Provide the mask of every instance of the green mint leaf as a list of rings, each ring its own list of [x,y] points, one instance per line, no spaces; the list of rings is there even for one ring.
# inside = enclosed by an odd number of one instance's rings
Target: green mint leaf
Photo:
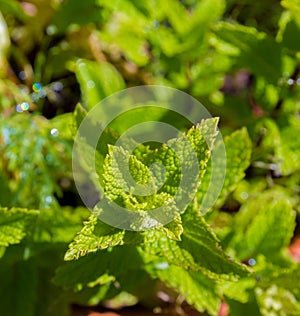
[[[219,245],[218,241],[212,231],[201,216],[197,213],[188,209],[182,217],[184,230],[181,236],[181,241],[172,240],[166,237],[164,233],[157,230],[153,230],[145,232],[145,242],[142,246],[143,252],[164,258],[168,263],[181,267],[187,270],[200,271],[210,276],[217,278],[228,278],[238,276],[243,276],[247,275],[247,269],[243,266],[229,257],[224,253]]]
[[[255,278],[243,278],[235,282],[230,281],[226,280],[220,280],[220,285],[222,288],[223,293],[226,297],[239,302],[243,303],[247,303],[249,300],[250,295],[249,290],[251,290],[255,287],[256,283],[256,282]]]
[[[167,286],[175,290],[183,296],[190,305],[194,306],[197,310],[201,312],[208,311],[212,315],[217,315],[220,306],[221,300],[221,296],[220,292],[217,287],[215,281],[210,279],[206,276],[198,272],[188,271],[180,267],[173,265],[169,266],[158,264],[150,270],[151,276],[159,279],[164,282]]]
[[[271,83],[276,85],[278,80],[282,74],[282,60],[281,56],[282,52],[282,46],[264,32],[258,32],[254,27],[243,26],[239,24],[233,24],[226,22],[220,22],[216,28],[216,34],[221,40],[235,48],[236,60],[235,58],[236,67],[241,68],[246,65],[248,69],[258,77],[262,77]],[[270,50],[274,53],[269,55]]]
[[[40,213],[36,222],[36,228],[33,234],[33,238],[36,243],[69,243],[73,238],[76,233],[80,230],[82,225],[82,221],[90,214],[88,209],[80,207],[74,209],[70,207],[63,207],[59,210],[53,209],[45,210]]]
[[[78,258],[78,260],[65,262],[57,269],[54,281],[57,284],[65,288],[71,288],[79,290],[88,285],[91,286],[106,282],[115,281],[114,277],[121,278],[119,277],[128,276],[129,270],[134,270],[139,269],[142,265],[142,261],[136,247],[123,245],[122,247],[117,246],[110,249],[104,249],[96,253],[90,254],[86,256]],[[119,269],[121,265],[123,269]],[[102,277],[106,275],[106,278]]]
[[[262,254],[269,258],[278,256],[278,251],[288,245],[293,234],[295,223],[295,218],[296,214],[293,210],[289,202],[284,200],[277,200],[272,195],[272,191],[267,194],[264,194],[254,199],[243,205],[235,220],[235,228],[236,233],[231,242],[230,247],[235,249],[237,256],[243,260]]]
[[[77,131],[80,125],[84,119],[86,117],[87,113],[86,109],[79,103],[78,103],[75,108],[73,114],[75,125],[75,131]]]
[[[219,244],[218,240],[213,232],[200,214],[190,209],[182,216],[184,231],[182,235],[182,240],[179,244],[179,246],[189,252],[192,256],[194,260],[198,265],[206,270],[218,275],[222,275],[226,278],[232,276],[243,276],[247,275],[247,271],[246,267],[235,261],[224,253]]]
[[[222,206],[226,198],[236,187],[239,182],[245,175],[245,170],[249,167],[251,154],[251,141],[246,129],[244,128],[234,132],[230,136],[225,137],[224,141],[226,152],[226,162],[219,159],[216,167],[221,169],[226,167],[226,174],[221,193],[216,202],[216,207]],[[196,195],[197,196],[198,206],[203,211],[208,211],[212,205],[216,197],[213,191],[209,191],[210,183],[212,175],[212,171],[211,162],[209,162],[208,166]],[[213,151],[217,158],[223,156],[217,154],[222,149],[222,144],[218,141],[213,149]],[[222,172],[218,169],[214,171],[214,181],[221,181]]]
[[[4,208],[0,208],[0,246],[8,246],[12,244],[16,244],[20,243],[23,238],[30,232],[30,227],[32,227],[36,221],[37,217],[39,213],[38,211],[15,208],[10,209]]]
[[[184,249],[180,248],[180,244],[174,240],[166,236],[166,233],[158,229],[153,230],[149,230],[144,233],[145,237],[145,242],[141,246],[141,251],[143,252],[143,256],[147,258],[148,255],[165,259],[169,264],[173,264],[181,267],[187,270],[197,271],[202,269],[198,266],[189,252]],[[153,259],[151,256],[150,261]]]
[[[179,216],[169,223],[165,225],[160,228],[156,228],[159,230],[160,229],[166,234],[168,238],[175,240],[181,240],[181,237],[180,237],[183,232],[181,217]]]
[[[92,252],[96,252],[98,250],[118,245],[122,245],[124,243],[123,238],[124,240],[125,231],[110,226],[98,220],[96,216],[92,215],[88,221],[84,222],[84,226],[69,246],[69,248],[65,255],[65,261],[73,260]]]
[[[109,63],[105,62],[99,62],[91,61],[83,59],[79,59],[74,66],[74,71],[81,88],[83,97],[85,104],[89,110],[93,108],[99,102],[106,97],[117,91],[124,89],[125,87],[123,79],[119,73],[113,65]]]
[[[224,141],[226,150],[226,175],[223,187],[219,198],[217,202],[217,206],[221,206],[228,194],[232,192],[236,187],[240,180],[244,178],[246,169],[250,166],[251,150],[251,141],[246,128],[243,128],[234,132],[230,136],[225,137]]]

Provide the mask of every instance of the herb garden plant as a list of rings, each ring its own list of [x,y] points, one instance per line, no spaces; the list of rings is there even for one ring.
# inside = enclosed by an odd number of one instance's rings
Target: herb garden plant
[[[202,315],[232,315],[285,316],[300,315],[299,259],[291,250],[299,238],[299,175],[300,167],[299,118],[300,78],[299,69],[300,4],[298,0],[285,0],[279,3],[268,0],[260,3],[212,0],[118,1],[112,0],[24,1],[0,0],[0,316],[72,315],[75,305],[97,309],[100,305],[111,309],[138,304],[149,310],[171,306],[172,313],[183,314],[189,304]],[[100,182],[108,202],[140,213],[162,206],[172,215],[172,220],[151,226],[148,221],[133,222],[129,230],[110,225],[101,219],[103,211],[96,195],[90,211],[81,200],[76,187],[72,167],[72,153],[78,130],[97,104],[118,91],[139,85],[162,85],[181,90],[203,103],[211,114],[211,118],[198,117],[196,125],[167,111],[161,116],[150,110],[153,120],[175,124],[181,133],[164,143],[140,143],[131,151],[117,142],[126,124],[121,119],[105,129],[95,151],[95,171],[90,180]],[[183,170],[189,170],[191,151],[197,156],[197,168],[191,190],[180,192],[191,199],[181,210],[172,201],[179,189]],[[148,188],[155,194],[139,195],[126,188],[124,161],[135,183]],[[88,144],[80,157],[84,171],[89,174],[91,150]],[[210,178],[224,176],[221,192],[217,198]],[[212,168],[212,157],[217,155],[223,145],[226,153],[226,161],[219,160],[218,168]],[[128,125],[138,122],[135,116]]]

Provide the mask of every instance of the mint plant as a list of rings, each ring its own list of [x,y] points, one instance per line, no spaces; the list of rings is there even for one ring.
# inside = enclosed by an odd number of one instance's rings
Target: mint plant
[[[96,206],[94,212],[70,245],[65,257],[67,261],[77,259],[59,268],[55,280],[56,284],[75,289],[98,285],[98,279],[102,286],[106,286],[108,293],[114,292],[128,291],[132,294],[138,295],[138,291],[134,288],[129,279],[138,280],[140,274],[161,281],[185,297],[188,302],[202,312],[206,310],[213,314],[217,314],[220,307],[222,293],[220,289],[220,283],[224,280],[233,282],[243,276],[247,276],[249,272],[246,267],[226,255],[220,246],[220,242],[204,218],[199,212],[198,207],[207,187],[204,183],[209,183],[211,174],[205,172],[210,161],[211,153],[214,147],[214,141],[217,134],[217,119],[207,119],[187,131],[186,135],[197,155],[199,166],[199,172],[196,188],[196,197],[185,210],[177,210],[176,217],[170,223],[140,232],[127,231],[109,226],[97,218],[97,212],[101,211]],[[120,147],[114,150],[112,145],[108,145],[107,155],[104,159],[103,176],[106,190],[111,200],[132,208],[132,212],[139,212],[166,202],[175,192],[181,172],[180,164],[174,162],[174,152],[168,150],[167,144],[155,149],[140,144],[132,155]],[[231,192],[243,175],[250,162],[251,144],[245,130],[240,130],[224,140],[226,145],[235,143],[228,152],[229,156],[228,171],[234,170],[234,176],[227,178],[220,200]],[[122,167],[116,172],[118,166],[115,154],[121,155],[122,159],[118,160],[129,164],[129,168],[135,180],[139,183],[150,182],[151,178],[149,166],[155,159],[164,164],[166,171],[166,178],[164,184],[159,191],[152,196],[135,196],[122,188]],[[125,260],[121,270],[114,262],[123,262],[123,255],[127,252],[134,253],[133,259],[129,261]],[[176,142],[179,149],[183,141],[179,138],[169,142]],[[77,278],[72,274],[74,270],[78,271]],[[114,174],[120,175],[116,180]],[[237,138],[243,141],[236,143]],[[124,277],[130,274],[130,279]]]
[[[216,315],[226,310],[229,316],[300,315],[299,260],[295,254],[299,237],[299,186],[300,180],[299,103],[300,70],[299,63],[300,41],[299,0],[251,2],[244,0],[182,0],[149,1],[115,0],[30,1],[0,0],[0,314],[16,316],[67,316],[72,314],[75,305],[88,306],[119,306],[139,303],[149,309],[163,305],[161,298],[167,299],[172,307],[191,305],[201,314]],[[190,190],[181,191],[182,195],[193,199],[186,207],[178,208],[173,201],[180,183],[182,169],[190,170],[188,150],[184,150],[182,134],[163,145],[148,144],[140,145],[132,152],[115,141],[128,126],[128,120],[118,119],[106,130],[95,151],[87,145],[82,156],[83,168],[88,174],[91,167],[88,162],[92,154],[96,157],[96,170],[90,181],[103,187],[109,209],[98,203],[91,213],[84,205],[75,187],[75,177],[72,171],[72,150],[76,133],[82,121],[98,103],[118,90],[141,85],[163,85],[181,90],[203,103],[214,118],[192,125],[165,112],[163,117],[177,126],[190,141],[198,162]],[[128,208],[135,214],[140,214],[129,230],[113,227],[100,218],[110,210],[111,205]],[[154,222],[150,209],[163,205],[173,221],[150,227]],[[133,180],[154,194],[138,195],[123,178],[128,166]],[[225,181],[217,199],[212,180]],[[129,126],[139,122],[139,113],[130,119]],[[153,111],[151,119],[161,121],[161,114]],[[226,161],[217,157],[226,147]],[[223,135],[224,144],[219,140],[217,131]],[[168,147],[176,146],[178,156]],[[212,153],[218,163],[213,166]]]

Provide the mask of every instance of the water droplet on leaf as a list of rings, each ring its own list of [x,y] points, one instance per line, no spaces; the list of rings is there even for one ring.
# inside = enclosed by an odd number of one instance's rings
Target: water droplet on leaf
[[[53,200],[51,196],[47,196],[45,200],[47,202],[45,203],[49,203],[48,204],[52,202],[52,200]]]
[[[249,196],[250,195],[246,192],[241,192],[240,197],[242,198],[240,199],[246,200]]]
[[[248,260],[248,264],[251,266],[257,265],[256,264],[256,260],[253,258],[252,258]]]
[[[42,87],[40,83],[34,83],[32,86],[32,88],[34,92],[38,92],[41,91]]]
[[[57,137],[59,133],[58,129],[57,128],[53,128],[52,130],[51,128],[50,134],[55,137]]]
[[[19,113],[21,113],[25,111],[29,110],[30,107],[28,102],[23,102],[21,103],[16,106],[16,111]]]
[[[90,80],[87,82],[87,87],[91,89],[95,87],[95,85],[94,81]]]

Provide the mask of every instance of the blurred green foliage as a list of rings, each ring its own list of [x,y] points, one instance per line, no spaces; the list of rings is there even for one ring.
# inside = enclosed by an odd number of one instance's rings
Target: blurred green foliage
[[[69,315],[71,304],[94,305],[101,304],[125,292],[135,295],[135,300],[151,307],[158,305],[157,292],[161,283],[172,289],[169,296],[181,295],[200,312],[217,315],[222,301],[229,305],[229,315],[300,315],[299,264],[291,257],[288,247],[299,234],[300,148],[300,1],[293,0],[253,2],[248,0],[147,0],[143,1],[131,0],[30,0],[26,1],[0,0],[0,188],[0,314],[16,316],[55,315]],[[214,208],[203,217],[190,210],[172,225],[145,235],[112,230],[93,217],[81,224],[89,216],[76,191],[72,174],[72,145],[77,126],[88,111],[107,96],[126,87],[160,84],[183,90],[202,102],[213,115],[220,117],[220,129],[225,138],[228,162],[224,188]],[[196,198],[201,202],[209,181],[210,167],[209,163]],[[66,259],[82,256],[79,260],[62,263],[70,243]],[[244,265],[248,266],[249,273],[244,274]]]

